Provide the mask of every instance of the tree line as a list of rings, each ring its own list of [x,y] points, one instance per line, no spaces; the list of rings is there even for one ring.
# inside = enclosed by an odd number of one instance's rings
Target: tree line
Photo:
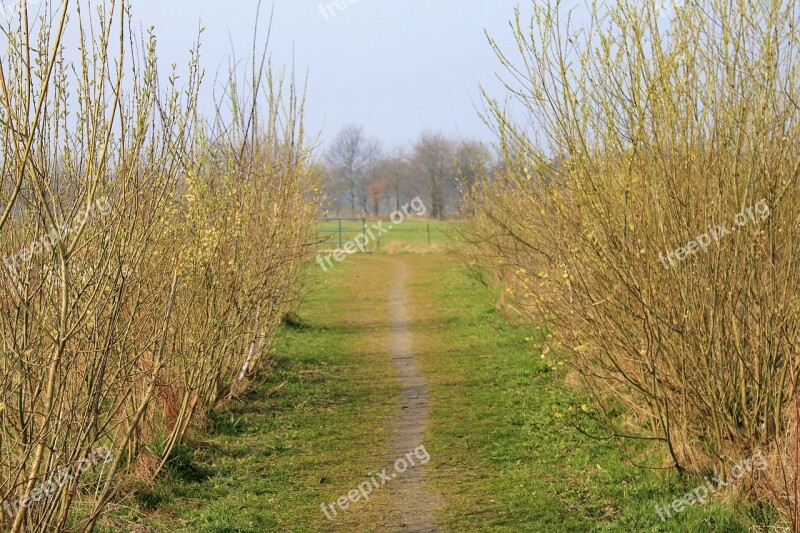
[[[441,133],[423,132],[412,145],[385,149],[381,141],[367,136],[362,126],[348,125],[337,134],[319,162],[326,195],[325,211],[333,216],[376,216],[397,210],[408,199],[420,196],[430,208],[430,216],[440,219],[456,215],[463,207],[463,197],[475,181],[476,176],[492,173],[496,166],[489,147],[479,141],[453,139]]]

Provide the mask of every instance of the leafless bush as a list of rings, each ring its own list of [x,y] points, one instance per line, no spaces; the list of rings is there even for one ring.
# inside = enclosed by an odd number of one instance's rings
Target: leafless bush
[[[0,170],[0,250],[6,258],[0,291],[0,498],[11,501],[33,493],[36,498],[13,515],[12,531],[62,530],[68,522],[72,528],[92,529],[122,474],[136,465],[140,452],[161,462],[146,469],[155,476],[189,429],[200,424],[221,396],[259,368],[282,316],[298,299],[304,259],[316,211],[316,179],[309,169],[302,124],[302,97],[291,80],[276,74],[266,62],[256,63],[247,79],[232,71],[229,84],[233,114],[220,111],[210,124],[199,117],[198,94],[203,75],[197,46],[192,53],[185,82],[180,86],[174,73],[165,80],[158,74],[155,35],[147,35],[139,51],[128,28],[130,4],[124,0],[94,3],[68,0],[59,5],[24,6],[3,29],[9,47],[0,69],[0,138],[4,157]],[[46,497],[33,491],[59,468],[77,463],[100,445],[113,451],[113,459],[65,484]]]
[[[503,102],[489,101],[505,164],[497,174],[474,187],[472,207],[476,214],[468,234],[471,261],[488,266],[511,292],[510,304],[531,322],[553,328],[553,348],[567,358],[604,413],[610,399],[624,402],[630,413],[622,426],[607,418],[613,435],[655,439],[665,454],[656,464],[697,471],[718,467],[784,437],[798,365],[798,262],[794,244],[800,233],[798,185],[798,111],[797,2],[792,0],[686,2],[667,24],[655,3],[612,2],[602,11],[590,4],[584,9],[592,23],[579,29],[559,5],[535,6],[530,25],[517,14],[514,29],[520,55],[516,59],[496,50],[508,74],[514,109],[524,109],[527,123],[515,123]],[[736,230],[703,249],[686,244],[719,225]],[[658,256],[681,248],[678,258],[665,266]],[[758,203],[768,206],[768,216],[748,216]],[[738,228],[741,213],[750,219]]]

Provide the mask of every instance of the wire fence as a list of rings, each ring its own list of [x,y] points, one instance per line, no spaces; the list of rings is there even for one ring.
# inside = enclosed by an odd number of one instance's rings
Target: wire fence
[[[329,218],[325,219],[321,219],[316,244],[318,250],[339,250],[343,248],[346,243],[353,242],[357,237],[366,235],[366,219],[362,218]]]

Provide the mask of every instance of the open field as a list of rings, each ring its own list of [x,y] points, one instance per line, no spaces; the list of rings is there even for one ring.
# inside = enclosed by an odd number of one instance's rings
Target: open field
[[[381,219],[365,219],[363,223],[366,229],[362,231],[362,223],[359,221],[343,220],[340,231],[339,221],[323,221],[320,226],[318,250],[334,250],[338,248],[340,242],[345,244],[353,241],[360,235],[367,235],[368,242],[365,248],[368,253],[384,252],[395,253],[406,251],[415,251],[419,252],[434,251],[442,251],[454,245],[457,236],[454,230],[460,222],[445,222],[437,220],[405,220],[400,224],[394,225],[386,218]],[[380,228],[383,233],[379,237],[378,220],[381,224]]]

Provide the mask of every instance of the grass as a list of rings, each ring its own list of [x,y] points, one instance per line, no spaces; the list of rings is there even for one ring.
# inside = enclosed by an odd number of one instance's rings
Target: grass
[[[445,521],[451,531],[675,531],[734,532],[747,531],[757,511],[722,502],[692,507],[664,523],[655,512],[655,505],[666,505],[703,482],[698,479],[681,480],[671,473],[659,474],[632,465],[627,459],[632,455],[646,464],[649,448],[628,442],[628,456],[611,441],[587,438],[570,424],[589,401],[565,383],[566,368],[543,360],[528,329],[509,326],[492,306],[487,291],[462,273],[460,267],[448,259],[440,259],[426,269],[419,268],[412,288],[417,312],[416,323],[426,325],[417,332],[423,347],[417,354],[427,374],[436,406],[432,414],[429,451],[439,467],[431,481],[446,497]],[[581,426],[595,434],[605,433],[584,418]]]
[[[381,220],[382,234],[378,239],[377,220],[366,220],[366,226],[374,238],[369,238],[367,249],[371,253],[382,252],[394,253],[411,252],[440,252],[453,243],[452,230],[457,222],[429,220],[408,219],[399,224],[392,224],[389,219]],[[343,244],[352,241],[362,234],[361,221],[343,221],[341,228],[341,238],[339,232],[339,223],[334,221],[321,222],[320,239],[329,239],[319,245],[320,249],[330,250],[338,247],[340,239]],[[371,236],[368,230],[367,237]]]
[[[395,384],[389,377],[389,366],[360,331],[348,325],[348,319],[361,311],[348,304],[349,295],[357,293],[361,275],[352,261],[338,266],[306,304],[302,317],[306,325],[300,329],[285,328],[275,350],[274,365],[266,380],[248,395],[214,414],[210,432],[189,442],[171,463],[168,473],[155,485],[141,484],[134,488],[133,496],[114,509],[101,531],[129,530],[139,523],[157,531],[217,533],[280,531],[325,531],[328,525],[318,505],[344,494],[374,466],[373,457],[387,453],[385,417],[395,411]],[[363,302],[368,309],[376,304],[365,295]]]
[[[142,484],[110,514],[102,531],[128,530],[140,523],[156,531],[217,533],[280,531],[375,530],[383,500],[380,494],[328,523],[318,506],[345,494],[390,459],[388,423],[396,413],[398,389],[385,353],[387,272],[390,261],[405,261],[411,272],[409,302],[416,355],[427,378],[433,406],[425,445],[431,456],[427,480],[443,497],[442,521],[445,531],[634,531],[639,532],[676,531],[746,532],[757,511],[724,502],[692,507],[664,524],[655,513],[655,505],[666,505],[700,482],[638,468],[610,441],[589,439],[569,424],[588,401],[565,383],[566,370],[554,361],[543,361],[529,330],[508,325],[493,307],[490,293],[464,273],[453,257],[441,254],[405,254],[392,257],[376,254],[349,257],[326,274],[318,271],[320,288],[301,310],[306,327],[285,329],[276,348],[274,366],[264,382],[214,415],[211,432],[188,443],[171,463],[167,475],[154,485]],[[426,222],[416,222],[413,242],[427,241]],[[648,447],[634,445],[627,451],[645,464]],[[584,422],[585,428],[601,434],[600,429]],[[445,223],[436,228],[444,235]]]

